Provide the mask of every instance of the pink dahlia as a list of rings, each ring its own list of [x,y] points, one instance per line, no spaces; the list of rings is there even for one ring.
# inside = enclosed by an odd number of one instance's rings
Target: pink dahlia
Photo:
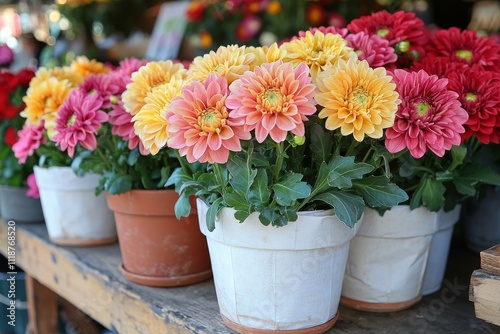
[[[26,196],[37,199],[37,198],[41,197],[39,195],[39,191],[36,180],[35,176],[32,172],[27,178],[27,184],[28,188],[26,192]]]
[[[414,158],[421,158],[429,149],[438,156],[443,156],[446,150],[451,149],[453,145],[460,145],[461,141],[460,135],[465,131],[463,125],[468,119],[467,112],[459,105],[458,94],[447,89],[448,80],[444,78],[441,79],[434,75],[429,75],[425,71],[413,72],[398,69],[393,72],[393,78],[402,103],[399,105],[394,125],[386,131],[386,137],[385,144],[389,152],[395,153],[407,148]]]
[[[334,34],[338,34],[342,36],[342,38],[345,38],[348,34],[349,32],[347,28],[341,28],[334,26],[329,26],[327,27],[321,26],[319,27],[313,27],[309,28],[309,30],[313,35],[316,31],[320,31],[324,34],[330,33]],[[298,37],[305,37],[307,32],[303,31],[299,31],[298,35],[300,36]]]
[[[139,150],[142,155],[146,155],[149,153],[140,140],[140,138],[135,134],[134,125],[132,121],[133,116],[124,109],[123,102],[119,101],[117,104],[113,105],[111,110],[108,114],[109,118],[109,122],[112,126],[112,134],[121,137],[123,141],[128,141],[128,148],[132,150],[139,146]]]
[[[196,161],[214,163],[227,163],[229,156],[229,151],[241,151],[241,139],[250,139],[250,134],[244,131],[242,121],[233,119],[230,115],[225,105],[228,92],[228,83],[225,76],[218,76],[212,72],[203,83],[195,81],[183,88],[181,96],[174,97],[170,104],[166,115],[168,123],[168,138],[167,145],[172,148],[179,149],[180,156],[186,156],[188,161],[192,163]]]
[[[67,149],[70,157],[74,155],[75,147],[79,144],[84,148],[90,150],[94,150],[97,146],[96,134],[101,127],[103,122],[107,121],[108,117],[107,113],[100,110],[102,107],[102,100],[96,95],[87,95],[84,90],[79,89],[71,92],[67,99],[64,102],[63,106],[58,110],[55,129],[56,133],[53,140],[60,146],[63,151]]]
[[[120,62],[118,67],[115,70],[116,73],[119,73],[120,76],[127,77],[131,77],[132,73],[138,71],[140,67],[147,64],[150,61],[146,59],[128,58],[126,58]]]
[[[244,131],[248,132],[255,129],[255,136],[258,142],[262,143],[268,135],[276,142],[281,142],[285,140],[289,131],[300,137],[304,135],[304,122],[308,116],[316,112],[316,103],[314,99],[315,85],[311,84],[308,65],[304,61],[294,68],[292,63],[280,61],[266,63],[260,66],[256,66],[252,72],[248,71],[230,85],[231,94],[226,101],[226,106],[231,109],[230,116],[241,121],[244,125]]]
[[[469,30],[460,31],[459,28],[453,27],[453,28],[438,30],[432,37],[426,49],[429,56],[442,56],[447,58],[451,62],[457,62],[466,64],[469,66],[477,65],[484,70],[500,72],[500,45],[495,43],[493,40],[484,36],[478,36],[475,31]]]
[[[427,56],[420,60],[416,62],[410,67],[410,71],[418,72],[419,70],[423,70],[431,75],[436,75],[441,78],[448,77],[448,73],[459,70],[463,70],[468,66],[464,64],[456,62],[451,62],[448,58],[440,56]]]
[[[469,118],[464,126],[466,131],[462,135],[463,140],[475,135],[479,141],[485,144],[491,143],[500,144],[500,79],[497,73],[482,70],[478,67],[463,70],[450,73],[449,80],[448,89],[455,91],[458,95],[463,108],[468,112]]]
[[[18,132],[18,136],[19,140],[14,144],[12,148],[15,156],[21,164],[25,163],[28,157],[33,155],[36,149],[40,147],[41,144],[46,142],[44,135],[45,128],[44,127],[44,123],[43,121],[36,125],[29,125],[25,124],[22,129]]]
[[[112,76],[108,74],[101,74],[97,75],[93,75],[86,77],[84,81],[80,86],[80,90],[82,90],[86,95],[91,94],[95,94],[102,102],[102,108],[107,109],[111,107],[111,97],[119,94],[119,90],[120,88],[116,80],[113,80]]]
[[[358,55],[358,60],[366,60],[371,67],[381,67],[396,62],[398,58],[393,48],[389,45],[389,41],[382,38],[376,35],[369,35],[364,32],[360,32],[355,34],[351,34],[346,36],[347,45],[352,48]]]

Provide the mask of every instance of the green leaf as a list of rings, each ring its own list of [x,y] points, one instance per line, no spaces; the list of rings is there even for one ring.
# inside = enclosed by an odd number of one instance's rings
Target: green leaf
[[[231,156],[227,164],[228,170],[232,177],[229,182],[234,189],[243,193],[244,194],[248,194],[250,188],[257,173],[257,171],[251,168],[249,164],[243,158],[236,156]]]
[[[468,196],[474,196],[476,193],[476,189],[474,185],[475,181],[472,184],[470,179],[466,179],[457,178],[453,180],[453,184],[455,185],[457,191],[461,194]]]
[[[346,192],[338,191],[332,191],[315,196],[314,200],[319,200],[324,202],[328,204],[333,207],[338,218],[348,226],[352,228],[355,224],[360,218],[363,212],[365,205],[362,197],[352,194]]]
[[[452,162],[449,168],[447,168],[451,171],[452,171],[457,168],[457,167],[463,163],[463,161],[467,154],[467,148],[464,146],[452,146],[451,152],[452,158]]]
[[[217,198],[209,207],[209,208],[206,214],[206,220],[207,228],[211,233],[215,228],[215,220],[218,213],[221,207],[221,204],[223,200],[222,198]]]
[[[457,179],[462,180],[469,180],[471,184],[483,183],[498,186],[500,186],[500,175],[496,172],[489,166],[485,166],[471,165],[466,169],[462,170],[457,178]]]
[[[444,206],[445,200],[444,195],[446,188],[442,183],[432,178],[426,178],[423,185],[422,190],[422,201],[423,205],[431,211],[439,211]]]
[[[168,187],[175,184],[175,188],[179,193],[181,185],[185,182],[193,180],[189,174],[185,172],[183,168],[178,168],[174,170],[174,171],[170,176],[166,182],[165,186]]]
[[[301,182],[302,176],[301,174],[289,173],[282,182],[275,183],[272,188],[275,193],[275,198],[277,202],[281,205],[286,206],[290,206],[298,199],[306,198],[310,193],[311,189],[309,185],[305,182]]]
[[[410,207],[412,210],[417,208],[421,206],[422,201],[423,187],[425,179],[426,178],[421,178],[419,183],[410,200]]]
[[[183,192],[179,197],[174,206],[174,211],[177,219],[181,219],[181,217],[187,217],[190,215],[191,209],[191,205],[189,199],[190,195],[186,192]]]
[[[337,156],[332,162],[328,164],[329,170],[329,175],[328,182],[330,186],[340,188],[348,188],[352,187],[352,179],[360,179],[366,174],[372,171],[374,167],[371,165],[364,163],[354,163],[354,157],[350,156],[346,157]]]
[[[310,129],[311,137],[311,141],[310,148],[313,155],[313,159],[318,166],[323,162],[329,161],[330,153],[332,151],[333,141],[330,133],[326,132],[322,126],[318,124],[312,124]]]
[[[451,181],[454,179],[455,175],[456,174],[448,170],[445,171],[436,173],[436,180],[442,182]]]
[[[130,176],[128,175],[113,175],[108,178],[108,179],[105,184],[105,190],[111,194],[113,195],[118,194],[124,193],[132,189],[132,180]]]
[[[268,177],[266,171],[263,169],[258,169],[257,174],[251,187],[250,186],[250,191],[248,197],[249,202],[253,204],[254,206],[258,207],[266,205],[269,201],[271,194],[271,192],[268,187]]]
[[[128,156],[127,162],[129,166],[134,166],[137,161],[140,155],[140,153],[138,149],[131,150]]]
[[[236,211],[234,215],[235,219],[236,219],[241,223],[246,219],[247,219],[250,214],[248,212],[242,211]]]
[[[226,192],[223,196],[224,201],[227,205],[228,207],[232,207],[236,209],[234,210],[241,211],[249,211],[250,205],[245,195],[238,191],[235,191],[231,192]]]
[[[388,179],[384,176],[371,176],[363,179],[354,181],[353,184],[356,190],[362,195],[365,202],[369,207],[376,208],[382,207],[383,208],[391,207],[407,200],[408,196],[405,192],[396,185],[388,182]]]

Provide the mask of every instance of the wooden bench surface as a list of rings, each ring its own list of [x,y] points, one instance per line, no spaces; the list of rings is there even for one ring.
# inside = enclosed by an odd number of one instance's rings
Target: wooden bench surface
[[[55,292],[107,328],[120,333],[170,333],[229,334],[233,332],[224,325],[219,315],[213,280],[189,286],[176,288],[156,288],[141,286],[125,280],[119,270],[121,256],[117,244],[95,247],[63,247],[55,246],[49,241],[45,225],[16,225],[16,264],[37,281]],[[423,298],[422,302],[408,310],[394,313],[381,314],[356,311],[340,307],[340,319],[328,333],[355,333],[359,334],[384,333],[498,333],[495,327],[475,317],[473,303],[468,301],[468,281],[476,263],[471,263],[473,269],[469,271],[464,269],[464,256],[474,258],[471,253],[454,254],[452,249],[450,258],[457,258],[456,265],[451,264],[445,282],[441,291]],[[7,226],[5,222],[0,222],[0,240],[7,240]],[[0,251],[6,256],[6,247],[2,246]]]

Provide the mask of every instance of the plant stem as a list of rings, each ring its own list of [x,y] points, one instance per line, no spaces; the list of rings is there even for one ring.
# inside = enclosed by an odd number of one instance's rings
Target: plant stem
[[[113,169],[113,165],[110,161],[110,160],[106,158],[106,157],[102,151],[99,147],[98,145],[96,148],[96,151],[100,157],[105,163],[109,169],[109,171],[112,171]]]
[[[351,156],[353,153],[354,149],[358,144],[359,143],[355,140],[352,140],[350,145],[347,151],[346,156]]]
[[[284,151],[283,142],[279,142],[281,143],[276,143],[276,145],[278,153],[275,166],[274,176],[275,182],[278,182],[279,180],[279,176],[283,163],[284,155]]]
[[[226,185],[225,185],[223,176],[218,163],[214,163],[213,165],[215,173],[215,178],[216,176],[217,183],[221,185],[221,195],[224,197],[226,190]]]
[[[366,159],[367,161],[372,151],[374,150],[373,147],[370,147],[366,154],[365,155],[362,161],[362,162],[366,162]]]

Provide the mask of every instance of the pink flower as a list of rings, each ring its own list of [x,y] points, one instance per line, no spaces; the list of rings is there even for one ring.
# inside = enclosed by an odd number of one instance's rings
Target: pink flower
[[[100,110],[102,107],[102,100],[96,95],[87,95],[82,89],[78,89],[71,92],[58,111],[58,117],[56,121],[54,141],[60,146],[63,151],[67,149],[70,157],[74,155],[75,147],[79,144],[84,148],[90,150],[94,150],[97,145],[96,134],[101,127],[102,123],[108,120],[108,115],[104,112]]]
[[[115,69],[115,73],[118,73],[120,77],[121,76],[130,78],[132,74],[133,73],[137,71],[141,67],[149,62],[149,60],[145,59],[139,59],[135,58],[131,57],[133,58],[126,58],[120,62],[118,68]]]
[[[28,157],[33,155],[36,149],[40,147],[41,144],[46,142],[44,135],[45,128],[44,127],[44,121],[37,125],[24,125],[22,129],[18,132],[18,136],[19,140],[14,144],[12,148],[15,156],[21,164],[25,163]]]
[[[80,90],[84,91],[85,95],[93,94],[97,95],[102,102],[102,108],[107,109],[111,107],[111,97],[116,95],[121,94],[119,85],[117,81],[113,79],[113,75],[103,74],[93,75],[86,77],[84,81],[80,86]]]
[[[371,67],[381,67],[397,61],[397,56],[393,48],[389,46],[389,41],[386,40],[376,35],[368,35],[364,32],[360,32],[356,34],[350,34],[346,36],[347,45],[352,48],[358,55],[358,60],[366,60]]]
[[[241,151],[240,139],[250,139],[250,134],[244,131],[242,121],[231,118],[225,104],[228,91],[228,84],[225,76],[218,76],[213,72],[203,83],[195,81],[183,88],[181,96],[175,97],[170,104],[166,115],[168,123],[168,138],[167,145],[172,148],[179,149],[180,156],[186,156],[188,161],[192,163],[196,161],[214,163],[227,163],[229,156],[229,151]]]
[[[39,191],[36,180],[35,176],[32,172],[27,178],[27,184],[28,188],[26,192],[26,196],[36,199],[40,197],[39,195]]]
[[[446,150],[450,150],[453,145],[460,145],[461,141],[460,134],[465,132],[463,125],[468,119],[467,112],[462,108],[458,99],[458,94],[447,89],[448,80],[444,78],[441,79],[434,75],[429,75],[425,71],[413,72],[397,69],[392,75],[402,102],[398,109],[393,127],[386,130],[386,137],[385,144],[389,152],[395,153],[407,148],[414,158],[421,158],[429,149],[441,158]]]
[[[307,120],[307,116],[314,114],[316,110],[314,97],[315,85],[311,84],[308,65],[304,61],[294,68],[292,63],[283,63],[281,60],[255,67],[253,72],[247,71],[237,80],[230,85],[231,94],[226,101],[226,106],[231,109],[230,116],[244,124],[244,131],[249,132],[255,129],[255,136],[258,142],[262,143],[268,135],[276,142],[281,142],[285,140],[289,131],[298,136],[304,136],[305,131],[303,122]]]
[[[135,133],[134,129],[134,125],[132,121],[132,117],[133,117],[130,113],[126,112],[123,106],[123,102],[119,101],[117,104],[112,106],[112,110],[108,113],[109,117],[109,122],[112,126],[112,134],[116,135],[120,137],[125,141],[128,141],[128,148],[132,150],[135,149],[139,144],[139,150],[142,155],[147,155],[149,152],[144,146],[140,139]]]

